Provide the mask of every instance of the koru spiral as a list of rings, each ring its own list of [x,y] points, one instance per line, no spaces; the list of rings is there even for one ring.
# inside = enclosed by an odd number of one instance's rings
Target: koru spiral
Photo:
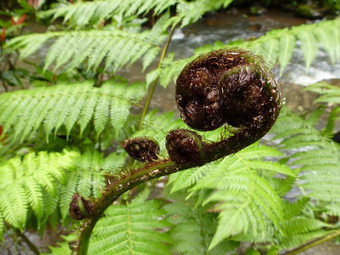
[[[217,142],[204,142],[202,136],[191,130],[179,129],[171,131],[166,138],[166,146],[171,160],[181,165],[202,165],[206,163],[236,152],[263,137],[271,128],[278,116],[281,106],[281,94],[279,90],[279,84],[265,64],[262,58],[242,49],[236,48],[230,48],[213,51],[200,56],[184,67],[177,80],[176,87],[176,102],[182,118],[187,125],[193,129],[201,131],[210,131],[226,125],[236,128],[234,135]]]

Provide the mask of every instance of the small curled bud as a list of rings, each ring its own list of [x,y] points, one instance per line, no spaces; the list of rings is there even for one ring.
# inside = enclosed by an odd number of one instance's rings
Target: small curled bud
[[[84,199],[79,193],[75,193],[73,196],[71,201],[69,210],[71,217],[72,218],[76,220],[80,220],[88,217],[91,216],[93,209],[93,203],[89,201]]]
[[[194,162],[198,165],[204,164],[205,153],[204,152],[204,145],[202,141],[202,137],[194,131],[190,131],[185,129],[177,129],[168,133],[166,137],[166,148],[169,154],[170,159],[175,162],[179,164],[183,164],[184,165],[189,163]]]
[[[139,161],[144,162],[150,162],[155,161],[159,158],[158,157],[160,151],[159,146],[156,140],[148,137],[138,137],[130,139],[125,139],[122,143],[121,145],[126,152],[133,158]]]

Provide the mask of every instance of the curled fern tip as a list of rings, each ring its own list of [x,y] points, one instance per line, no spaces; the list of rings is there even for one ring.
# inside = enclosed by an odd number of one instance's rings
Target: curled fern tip
[[[198,135],[194,135],[196,139],[186,137],[185,132],[190,132],[192,136],[194,131],[173,131],[167,137],[167,148],[171,159],[179,163],[183,164],[183,157],[187,157],[190,161],[194,160],[199,164],[236,152],[263,137],[270,129],[278,117],[281,106],[281,95],[278,82],[265,64],[262,58],[242,49],[234,48],[217,50],[200,56],[184,67],[177,80],[176,89],[176,102],[182,118],[187,125],[194,129],[204,131],[214,130],[224,125],[229,125],[239,129],[233,136],[216,143],[203,143]],[[189,153],[187,148],[183,148],[184,144],[192,148]],[[205,151],[202,153],[197,152],[198,146]],[[196,157],[190,156],[195,153]],[[204,158],[200,157],[204,154]]]

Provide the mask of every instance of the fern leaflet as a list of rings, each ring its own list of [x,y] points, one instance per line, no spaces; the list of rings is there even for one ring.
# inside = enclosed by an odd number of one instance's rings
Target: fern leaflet
[[[109,81],[99,88],[93,87],[93,82],[86,82],[75,84],[61,84],[51,87],[38,88],[31,90],[23,90],[1,94],[0,97],[0,122],[3,126],[6,133],[13,133],[10,138],[14,141],[18,140],[23,141],[33,135],[43,125],[47,138],[53,130],[56,135],[61,126],[65,126],[68,136],[79,119],[80,131],[81,134],[91,120],[94,119],[94,126],[98,136],[110,122],[116,131],[121,129],[126,121],[131,105],[138,101],[144,96],[145,92],[142,85],[137,83],[130,86],[123,82]]]
[[[99,0],[91,2],[77,2],[73,4],[69,3],[47,11],[41,12],[40,16],[44,18],[51,16],[54,20],[60,17],[64,17],[64,24],[69,23],[71,26],[80,27],[97,24],[104,20],[114,17],[116,15],[120,15],[124,17],[144,15],[153,10],[153,15],[159,15],[172,6],[181,1],[179,0],[149,0],[145,1],[135,0],[126,0],[122,2],[114,0]]]
[[[69,31],[49,32],[41,34],[31,34],[16,37],[7,43],[6,47],[13,50],[20,50],[22,59],[32,54],[47,41],[50,39],[55,39],[46,56],[45,65],[45,69],[49,68],[55,62],[54,70],[63,66],[67,70],[75,69],[82,63],[87,61],[87,69],[97,69],[102,62],[105,61],[105,69],[112,68],[115,72],[127,64],[131,64],[144,55],[146,56],[144,68],[146,68],[146,64],[150,64],[150,56],[156,57],[160,50],[159,45],[164,39],[163,31],[156,26],[157,33],[151,30],[138,33],[125,31],[117,29],[90,30],[76,31]]]
[[[101,218],[96,225],[92,236],[91,237],[89,248],[89,254],[157,254],[162,255],[171,253],[165,243],[171,242],[171,240],[165,232],[161,233],[154,229],[163,229],[170,226],[164,219],[162,219],[165,213],[160,207],[159,203],[155,200],[144,201],[144,199],[139,199],[138,197],[133,201],[124,205],[113,205],[105,211],[105,217]]]
[[[338,184],[340,179],[339,172],[340,160],[338,156],[340,152],[338,146],[329,139],[323,136],[306,121],[300,117],[292,113],[285,107],[281,112],[281,114],[272,131],[277,134],[276,139],[283,139],[280,143],[280,148],[284,150],[294,150],[293,154],[289,157],[293,160],[290,165],[295,167],[299,167],[300,173],[298,179],[300,183],[298,184],[305,196],[330,202],[339,201],[339,196],[336,195],[339,188]]]
[[[16,228],[23,229],[26,223],[27,216],[29,209],[32,209],[39,223],[46,221],[51,209],[45,210],[44,204],[48,203],[48,199],[57,200],[57,183],[61,181],[64,176],[66,169],[72,166],[74,157],[78,154],[65,151],[64,153],[53,153],[39,152],[38,154],[32,153],[27,154],[22,160],[17,157],[9,160],[0,166],[0,194],[1,198],[0,203],[0,211],[3,216],[3,219]]]
[[[200,198],[199,196],[193,196],[189,199],[184,200],[185,192],[178,192],[166,196],[173,202],[163,207],[168,212],[167,220],[173,224],[168,234],[172,237],[173,242],[170,246],[172,252],[178,254],[216,254],[216,255],[234,251],[239,246],[239,242],[230,240],[226,240],[210,251],[208,253],[208,248],[214,233],[216,231],[217,217],[217,213],[208,212],[209,206],[207,205],[202,207],[197,205]]]

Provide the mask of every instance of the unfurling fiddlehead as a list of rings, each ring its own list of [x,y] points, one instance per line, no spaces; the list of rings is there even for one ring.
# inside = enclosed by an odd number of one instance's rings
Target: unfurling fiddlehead
[[[194,129],[205,131],[214,130],[224,125],[228,125],[234,128],[232,136],[217,142],[207,142],[203,140],[202,136],[192,130],[178,129],[171,131],[166,137],[166,146],[170,159],[159,157],[159,147],[156,141],[152,138],[143,137],[128,139],[122,142],[122,147],[135,159],[146,163],[142,167],[132,170],[126,175],[110,185],[99,199],[93,204],[76,194],[71,203],[70,213],[74,219],[83,219],[82,229],[75,252],[82,255],[86,254],[93,228],[104,212],[118,197],[140,183],[162,176],[167,175],[196,166],[202,165],[238,151],[253,143],[265,135],[273,125],[279,113],[281,106],[281,95],[278,89],[278,83],[273,77],[261,58],[241,49],[222,49],[201,56],[187,65],[182,71],[177,80],[176,95],[176,102],[182,118],[187,125]]]
[[[167,149],[172,160],[180,164],[195,164],[199,165],[236,152],[253,143],[265,135],[273,125],[278,115],[281,105],[281,97],[278,87],[278,83],[266,66],[261,58],[241,49],[222,49],[202,55],[187,65],[182,71],[177,80],[176,93],[176,102],[182,118],[187,125],[194,129],[205,131],[213,130],[226,124],[238,129],[234,135],[219,142],[211,143],[203,142],[200,136],[193,131],[183,130],[174,130],[167,135]]]

